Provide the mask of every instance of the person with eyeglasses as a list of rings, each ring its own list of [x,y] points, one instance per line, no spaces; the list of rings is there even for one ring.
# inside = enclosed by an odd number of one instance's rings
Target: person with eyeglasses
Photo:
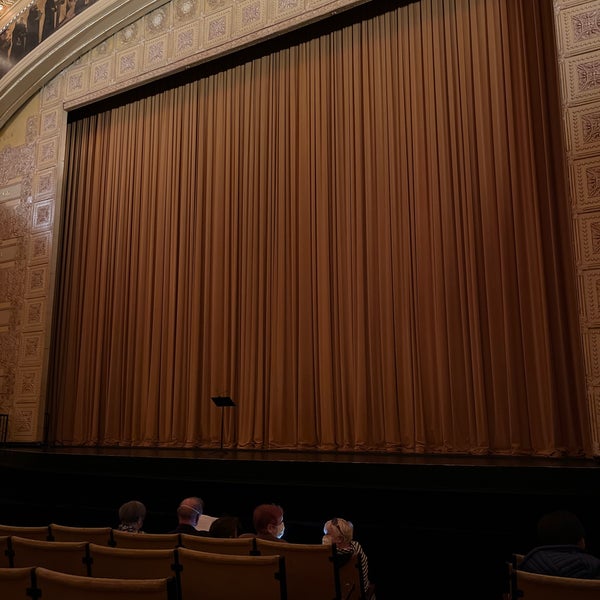
[[[349,560],[353,556],[358,556],[361,569],[365,596],[369,600],[375,600],[374,584],[369,581],[369,569],[367,556],[359,542],[353,539],[354,535],[353,523],[342,518],[334,518],[326,522],[323,528],[323,534],[322,543],[327,544],[335,544],[336,550],[336,554],[343,560]]]
[[[204,504],[202,499],[198,497],[190,497],[181,501],[177,511],[178,524],[176,528],[169,533],[184,533],[199,536],[208,536],[208,531],[197,530],[196,527],[201,516],[202,516]]]

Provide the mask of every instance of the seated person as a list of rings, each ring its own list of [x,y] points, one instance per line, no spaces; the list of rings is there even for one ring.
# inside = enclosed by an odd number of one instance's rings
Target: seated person
[[[588,579],[600,579],[600,559],[590,554],[585,551],[585,535],[583,526],[579,519],[573,513],[560,510],[543,515],[537,524],[537,534],[540,545],[529,552],[523,559],[518,568],[523,571],[554,576]]]
[[[323,529],[324,535],[322,541],[325,544],[329,544],[334,543],[336,547],[336,553],[343,559],[349,560],[353,556],[358,556],[360,564],[365,595],[370,600],[375,600],[374,585],[370,582],[369,577],[368,559],[360,543],[353,539],[353,524],[345,519],[339,518],[335,518],[326,522]]]
[[[135,533],[143,533],[142,528],[146,515],[146,508],[144,504],[138,501],[133,500],[123,504],[119,509],[118,514],[119,520],[120,522],[117,528],[117,530]]]
[[[285,532],[285,527],[283,517],[283,510],[280,506],[273,504],[261,504],[254,509],[253,516],[253,525],[256,533],[244,533],[238,537],[255,537],[271,541],[281,541]]]
[[[237,538],[240,532],[241,527],[239,519],[233,516],[223,516],[214,520],[211,525],[209,531],[209,536],[217,538]]]
[[[199,520],[202,514],[204,504],[201,498],[197,497],[190,497],[182,500],[177,510],[178,526],[169,533],[184,533],[199,536],[208,536],[208,532],[196,529]]]

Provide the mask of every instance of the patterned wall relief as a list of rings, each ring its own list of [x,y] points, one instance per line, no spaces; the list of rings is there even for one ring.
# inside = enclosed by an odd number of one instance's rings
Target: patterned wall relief
[[[22,342],[20,329],[21,313],[25,301],[27,285],[27,238],[31,227],[33,211],[33,170],[36,148],[34,132],[37,128],[35,115],[27,119],[25,143],[19,146],[5,146],[0,151],[0,412],[9,414],[9,429],[16,394],[17,376],[21,359],[21,347]],[[41,373],[41,359],[38,369]]]
[[[564,137],[570,181],[570,196],[573,218],[573,240],[576,253],[581,334],[585,361],[588,400],[594,456],[600,455],[600,95],[600,1],[555,0],[555,23],[562,98],[564,110]]]

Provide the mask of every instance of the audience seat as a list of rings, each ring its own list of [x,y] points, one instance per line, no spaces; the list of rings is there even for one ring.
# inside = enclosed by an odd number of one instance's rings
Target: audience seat
[[[10,536],[0,536],[0,568],[8,568],[12,566],[11,558],[12,554],[10,544]]]
[[[256,538],[257,549],[261,555],[279,555],[285,557],[285,564],[287,584],[287,600],[330,600],[341,597],[339,577],[335,555],[335,545],[307,544],[269,541]]]
[[[340,562],[340,556],[335,556],[338,563],[338,574],[340,585],[340,600],[366,600],[366,595],[364,592],[364,585],[362,571],[359,557],[355,555],[344,557],[348,559]]]
[[[0,525],[0,536],[17,536],[23,538],[42,540],[46,541],[50,539],[50,533],[49,526],[22,526]]]
[[[29,539],[11,536],[10,543],[12,554],[12,567],[42,567],[71,574],[85,576],[89,575],[88,564],[88,542],[58,542]]]
[[[198,551],[180,547],[177,551],[180,590],[182,600],[192,600],[203,598],[210,600],[286,600],[287,596],[285,561],[281,556],[249,556],[216,554]],[[312,590],[305,589],[305,600],[313,597]]]
[[[176,576],[176,562],[175,549],[137,549],[112,547],[89,544],[90,575],[94,577],[133,579],[156,578],[164,578]]]
[[[121,548],[169,549],[177,547],[180,543],[180,535],[177,533],[154,534],[146,533],[135,533],[122,531],[113,529],[112,534],[112,538],[115,546]]]
[[[67,526],[54,523],[51,523],[49,527],[52,541],[69,541],[88,542],[100,545],[112,545],[112,527],[87,527]]]
[[[594,579],[584,579],[552,576],[521,571],[511,566],[511,596],[512,600],[517,600],[521,597],[525,600],[598,600],[600,596],[600,580]]]
[[[32,568],[0,568],[0,598],[3,600],[32,600],[27,591],[32,589]]]
[[[176,600],[177,596],[174,578],[136,579],[100,578],[80,576],[58,572],[42,568],[36,568],[34,574],[36,589],[40,593],[39,600]]]
[[[239,538],[216,538],[200,536],[196,536],[189,534],[180,534],[181,542],[181,546],[191,549],[221,554],[240,555],[250,555],[257,554],[255,538],[251,537]]]

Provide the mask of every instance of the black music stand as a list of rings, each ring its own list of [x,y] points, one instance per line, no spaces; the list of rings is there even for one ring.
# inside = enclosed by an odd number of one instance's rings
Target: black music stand
[[[223,396],[218,396],[216,397],[212,397],[211,399],[216,406],[222,409],[221,412],[221,429],[220,448],[223,449],[224,423],[224,413],[223,409],[226,407],[234,407],[235,404],[231,397]]]

